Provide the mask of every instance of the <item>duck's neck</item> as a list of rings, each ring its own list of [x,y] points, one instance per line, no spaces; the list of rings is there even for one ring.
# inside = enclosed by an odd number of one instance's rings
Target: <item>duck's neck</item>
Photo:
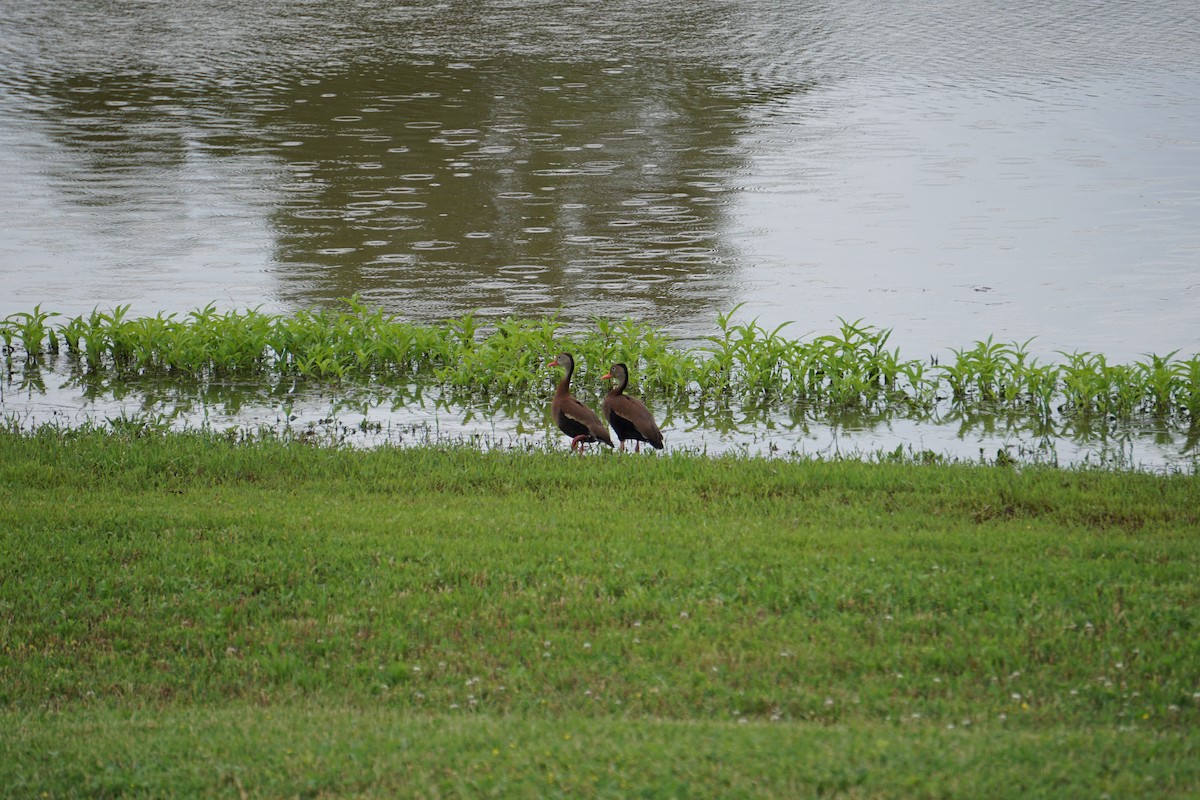
[[[569,394],[569,388],[574,369],[574,363],[569,363],[564,366],[564,374],[557,386],[556,394],[563,396]]]

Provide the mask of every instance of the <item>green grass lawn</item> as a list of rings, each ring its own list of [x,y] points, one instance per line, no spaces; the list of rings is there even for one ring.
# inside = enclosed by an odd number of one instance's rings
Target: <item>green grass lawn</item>
[[[27,436],[0,432],[0,796],[749,797],[1190,797],[1200,789],[1200,477],[970,466],[779,461],[652,454],[481,453],[462,449],[348,451],[274,442],[234,443],[196,433],[146,437],[44,432]]]

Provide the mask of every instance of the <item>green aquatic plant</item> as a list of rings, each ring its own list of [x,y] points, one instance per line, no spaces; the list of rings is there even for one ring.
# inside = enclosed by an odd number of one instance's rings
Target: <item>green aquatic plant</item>
[[[1185,365],[1172,360],[1179,350],[1175,350],[1165,356],[1147,354],[1145,360],[1136,362],[1131,369],[1140,379],[1145,388],[1144,392],[1138,392],[1144,395],[1151,411],[1158,416],[1167,416],[1175,404],[1177,385],[1187,373]]]
[[[1019,410],[1045,418],[1053,414],[1057,405],[1071,400],[1060,395],[1062,369],[1059,365],[1039,363],[1029,352],[1030,339],[1023,342],[999,343],[989,338],[975,342],[974,348],[952,349],[955,358],[953,363],[937,364],[935,368],[951,393],[952,402],[960,404],[981,404]]]
[[[548,360],[546,353],[554,352],[560,326],[556,318],[539,321],[517,319],[509,317],[496,323],[494,334],[477,340],[477,326],[470,325],[470,338],[466,338],[467,325],[456,329],[461,357],[449,360],[436,373],[440,381],[461,389],[472,386],[479,395],[522,393],[540,384],[539,377]]]
[[[791,323],[786,322],[769,331],[753,321],[737,327],[738,343],[736,352],[737,366],[743,383],[749,391],[766,400],[783,394],[788,381],[784,367],[786,354],[794,344],[780,335],[781,331]]]
[[[1020,385],[1022,392],[1020,396],[1024,397],[1029,407],[1040,417],[1047,418],[1053,413],[1055,398],[1058,394],[1059,380],[1059,369],[1054,365],[1037,363],[1036,359],[1030,359],[1029,363],[1025,365],[1020,376]]]
[[[808,388],[818,400],[825,399],[840,406],[870,405],[880,400],[894,383],[899,370],[898,352],[889,354],[884,347],[891,334],[890,329],[880,329],[864,324],[861,319],[850,322],[839,317],[840,332],[817,337],[812,344],[815,348],[808,372],[809,381]]]
[[[1110,365],[1103,354],[1074,352],[1069,354],[1063,353],[1067,362],[1060,367],[1065,412],[1086,416],[1094,415],[1126,418],[1144,410],[1147,405],[1146,386],[1143,372],[1128,365]]]
[[[332,382],[344,387],[356,384],[424,384],[460,398],[544,398],[556,378],[545,364],[556,352],[573,351],[579,365],[575,381],[584,393],[601,393],[600,377],[615,361],[627,363],[639,392],[651,399],[708,406],[756,404],[782,411],[796,407],[846,409],[861,414],[889,408],[924,414],[946,401],[951,407],[996,409],[1047,419],[1056,416],[1129,420],[1141,418],[1194,425],[1200,417],[1200,355],[1150,354],[1131,364],[1110,364],[1102,353],[1062,352],[1060,363],[1041,363],[1029,353],[1030,341],[1002,343],[989,337],[957,350],[944,362],[907,359],[889,345],[892,330],[840,318],[836,332],[790,339],[785,324],[768,329],[755,320],[736,322],[741,306],[716,316],[716,331],[694,347],[683,347],[661,328],[629,318],[614,320],[596,316],[583,328],[568,329],[559,318],[483,320],[472,312],[441,324],[419,324],[396,318],[353,297],[334,307],[275,314],[256,309],[220,311],[213,303],[188,313],[130,317],[128,304],[52,322],[58,314],[41,310],[9,315],[0,325],[7,360],[21,353],[30,364],[65,347],[69,373],[96,391],[116,392],[121,381],[180,377],[203,384],[232,380]]]
[[[43,312],[39,303],[32,312],[20,312],[9,315],[0,328],[0,335],[4,340],[6,349],[11,350],[13,338],[19,338],[27,361],[36,361],[44,352],[57,353],[59,349],[58,336],[54,328],[47,323],[50,318],[61,316],[56,312]]]
[[[986,340],[976,342],[973,348],[953,349],[956,363],[941,367],[955,399],[960,401],[974,398],[989,402],[997,401],[1006,395],[1006,387],[1017,383],[1013,380],[1017,350],[1015,346],[996,343],[990,335]]]
[[[1177,406],[1182,409],[1195,425],[1200,426],[1200,355],[1196,355],[1189,359],[1180,363],[1180,370],[1175,386],[1174,401]]]
[[[716,324],[720,331],[720,335],[710,335],[705,338],[710,344],[700,350],[704,356],[699,365],[698,383],[703,394],[718,397],[729,393],[732,389],[732,382],[736,373],[737,349],[738,345],[734,338],[736,332],[732,322],[732,317],[743,304],[739,304],[728,313],[717,313]]]

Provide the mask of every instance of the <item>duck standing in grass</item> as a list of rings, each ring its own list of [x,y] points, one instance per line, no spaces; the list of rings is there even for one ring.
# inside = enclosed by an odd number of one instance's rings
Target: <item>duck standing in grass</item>
[[[635,440],[635,452],[640,452],[640,443],[644,441],[657,449],[664,449],[663,435],[650,412],[640,399],[623,394],[628,382],[628,369],[624,363],[613,364],[603,379],[614,379],[614,384],[602,401],[602,411],[620,440],[620,449],[624,451],[626,439]]]
[[[564,352],[559,354],[548,366],[559,366],[565,369],[565,374],[558,384],[551,405],[553,419],[563,433],[572,437],[571,448],[573,452],[578,447],[581,453],[585,444],[595,442],[602,442],[612,448],[613,444],[609,430],[597,414],[570,394],[570,384],[575,366],[573,355]]]

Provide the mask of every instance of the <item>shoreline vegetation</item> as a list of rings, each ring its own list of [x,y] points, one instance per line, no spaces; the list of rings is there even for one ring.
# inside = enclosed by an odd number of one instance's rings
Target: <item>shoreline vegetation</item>
[[[938,463],[796,462],[667,452],[659,457],[580,459],[561,452],[481,451],[464,447],[345,449],[270,438],[234,441],[215,434],[43,429],[0,434],[0,797],[228,796],[485,797],[1193,797],[1200,786],[1200,476]]]
[[[578,381],[595,383],[613,362],[629,363],[640,392],[652,400],[710,406],[734,402],[768,405],[804,404],[835,410],[905,409],[918,413],[940,406],[1019,413],[1035,420],[1156,421],[1182,430],[1200,426],[1200,354],[1150,354],[1130,364],[1110,364],[1102,353],[1061,352],[1061,362],[1043,362],[1029,353],[1030,341],[1001,343],[989,338],[950,352],[951,358],[910,359],[887,347],[890,330],[842,319],[839,331],[805,340],[786,338],[783,325],[768,331],[755,322],[734,323],[738,308],[716,317],[715,331],[696,347],[683,348],[661,328],[629,319],[617,321],[597,317],[587,330],[570,331],[555,317],[536,319],[505,318],[485,325],[471,313],[442,324],[411,324],[349,297],[339,309],[304,310],[278,315],[252,310],[219,312],[213,304],[184,315],[128,316],[128,306],[67,318],[39,307],[0,320],[4,362],[10,377],[16,369],[32,369],[49,357],[65,354],[73,377],[124,380],[165,376],[203,384],[233,379],[351,383],[429,383],[462,400],[543,398],[549,381],[545,363],[557,352],[572,351],[580,363]]]

